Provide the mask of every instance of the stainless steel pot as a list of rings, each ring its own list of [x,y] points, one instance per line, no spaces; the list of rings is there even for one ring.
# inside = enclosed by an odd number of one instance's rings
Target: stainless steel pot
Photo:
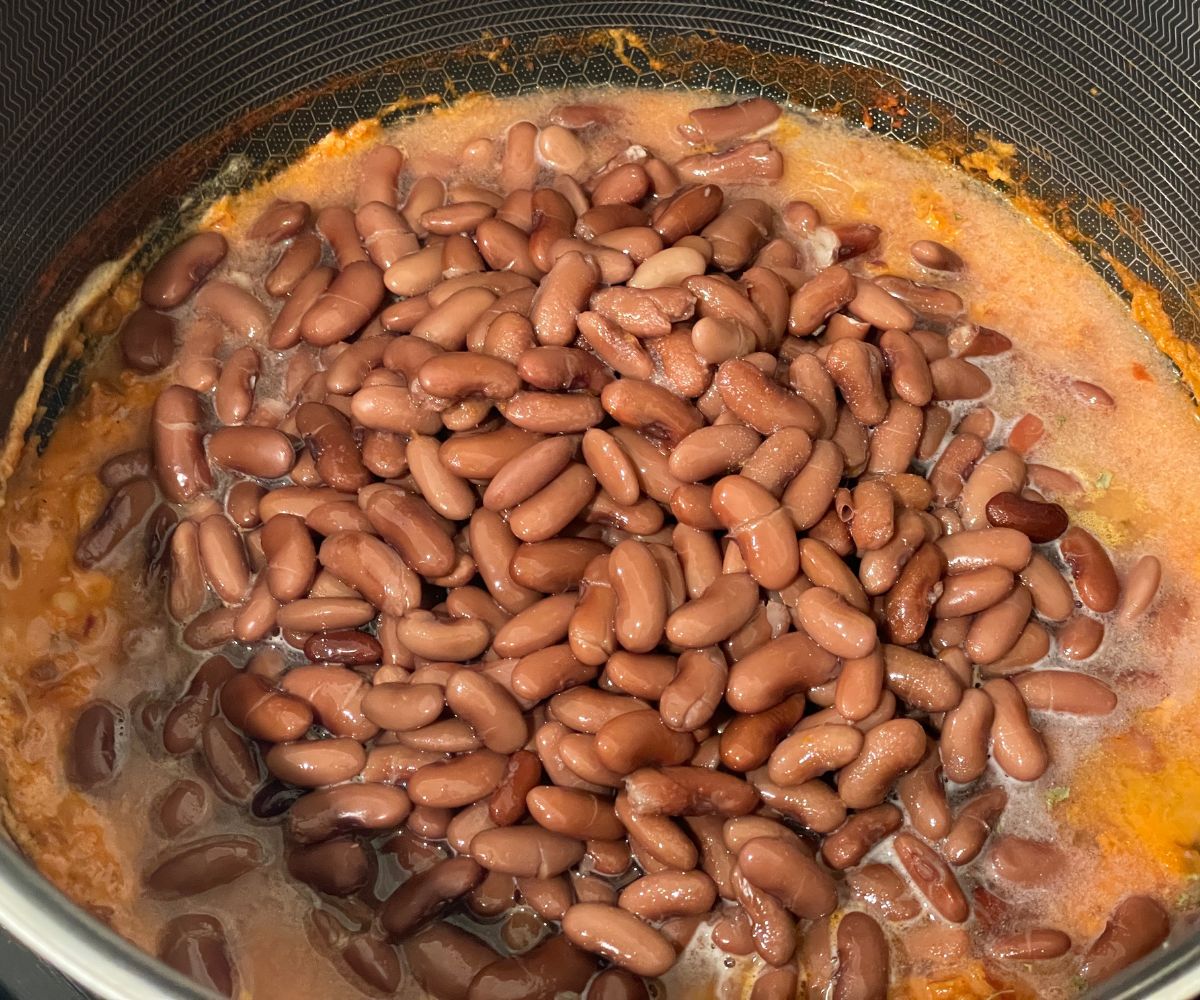
[[[1015,146],[1013,188],[1039,202],[1085,257],[1115,285],[1114,259],[1159,288],[1180,336],[1200,340],[1200,309],[1189,295],[1200,276],[1200,27],[1193,0],[909,0],[809,0],[794,5],[746,0],[709,4],[649,0],[438,3],[218,0],[199,5],[183,0],[13,0],[0,40],[0,428],[9,426],[17,399],[41,360],[51,320],[95,264],[118,255],[153,222],[164,239],[181,220],[180,196],[199,185],[208,194],[233,187],[297,153],[325,132],[376,112],[404,94],[480,90],[508,94],[539,87],[609,83],[636,86],[706,86],[741,93],[757,92],[837,114],[904,142],[961,152],[982,149],[990,136]],[[75,907],[36,873],[8,843],[0,841],[0,925],[100,997],[127,999],[200,996],[192,987]],[[1200,938],[1184,931],[1175,943],[1093,993],[1096,998],[1186,998],[1200,993]],[[45,381],[39,431],[48,434],[78,375],[77,366],[59,364]],[[504,48],[506,71],[480,52]]]

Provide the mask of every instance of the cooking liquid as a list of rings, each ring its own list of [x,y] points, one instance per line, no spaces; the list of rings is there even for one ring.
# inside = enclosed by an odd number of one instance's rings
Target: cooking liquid
[[[988,398],[955,406],[959,415],[982,403],[995,411],[994,447],[1027,412],[1041,417],[1046,431],[1027,458],[1072,473],[1083,489],[1054,498],[1109,547],[1120,575],[1144,552],[1162,559],[1165,583],[1149,614],[1132,627],[1108,617],[1105,643],[1081,668],[1109,683],[1121,696],[1117,712],[1099,721],[1039,713],[1034,719],[1053,751],[1051,771],[1031,785],[1009,781],[991,765],[984,782],[1004,784],[1010,798],[997,832],[1054,840],[1067,847],[1065,870],[1052,885],[1018,893],[990,882],[982,860],[956,871],[965,890],[989,884],[1010,904],[1012,930],[1031,924],[1060,927],[1081,950],[1096,936],[1115,902],[1134,891],[1174,904],[1200,870],[1200,770],[1190,760],[1200,742],[1193,652],[1200,638],[1191,596],[1198,582],[1200,436],[1189,400],[1170,369],[1110,290],[1062,243],[981,185],[911,150],[818,119],[786,114],[768,136],[786,159],[783,181],[744,192],[772,202],[807,199],[831,222],[870,221],[884,230],[864,269],[949,285],[965,299],[969,321],[1000,330],[1014,342],[1012,352],[979,362],[995,383]],[[71,560],[76,538],[106,500],[95,470],[110,456],[147,443],[149,407],[164,381],[124,373],[111,346],[98,361],[86,397],[63,417],[43,457],[28,455],[10,485],[0,531],[0,754],[7,785],[5,820],[22,847],[49,878],[142,947],[154,952],[162,925],[175,914],[216,914],[227,929],[244,996],[374,996],[313,927],[313,907],[328,911],[351,934],[361,909],[318,894],[287,876],[279,821],[255,821],[245,808],[210,794],[211,816],[182,839],[236,831],[257,837],[272,860],[232,883],[180,901],[149,898],[139,880],[172,843],[157,826],[157,805],[172,782],[205,772],[199,754],[171,758],[141,720],[175,701],[204,655],[185,648],[163,608],[161,587],[145,584],[141,532],[99,570],[82,571]],[[232,251],[215,274],[257,288],[272,259],[248,257],[237,236],[273,198],[304,199],[313,206],[353,202],[356,158],[375,141],[389,140],[409,155],[401,184],[425,172],[488,183],[495,166],[465,164],[459,152],[477,136],[499,138],[514,121],[544,122],[554,105],[581,102],[608,107],[615,125],[587,136],[592,168],[635,141],[668,163],[692,152],[674,130],[692,108],[725,102],[718,94],[599,90],[504,100],[476,98],[414,118],[385,135],[369,124],[328,139],[267,184],[213,206],[206,223],[229,236]],[[1072,955],[1035,966],[982,968],[979,945],[964,953],[953,938],[909,957],[903,941],[921,942],[914,931],[951,926],[925,913],[892,931],[893,982],[900,995],[927,996],[930,981],[954,980],[961,995],[986,995],[1002,983],[1034,988],[1043,996],[1074,996]],[[121,768],[113,781],[82,795],[64,777],[65,748],[81,705],[100,697],[126,709]],[[663,984],[671,997],[740,996],[762,963],[717,951],[704,925]],[[907,250],[918,239],[936,239],[963,257],[961,276],[923,273]],[[1102,385],[1116,402],[1112,408],[1089,406],[1068,389],[1073,378]],[[283,366],[266,352],[258,398],[280,391]],[[377,894],[384,899],[403,876],[394,860],[381,854]],[[136,287],[118,287],[106,308],[131,306]],[[502,950],[501,921],[482,926],[482,934]],[[398,995],[421,995],[406,971]],[[866,860],[888,860],[886,845]],[[952,806],[967,793],[950,788]]]

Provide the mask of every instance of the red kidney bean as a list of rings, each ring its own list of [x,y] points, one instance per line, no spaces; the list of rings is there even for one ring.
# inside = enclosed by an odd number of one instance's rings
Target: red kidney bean
[[[289,812],[289,833],[298,844],[314,843],[328,839],[336,834],[393,829],[400,825],[411,810],[411,801],[403,789],[376,783],[349,783],[309,792],[296,801]]]
[[[188,914],[175,918],[166,925],[160,939],[158,955],[168,965],[203,988],[224,997],[232,997],[238,981],[237,971],[231,958],[225,929],[218,919],[206,914]]]
[[[798,690],[806,690],[831,678],[837,662],[833,655],[819,647],[804,633],[793,632],[771,640],[734,664],[730,671],[726,699],[735,711],[747,713],[761,712],[776,705]]]
[[[438,1000],[467,1000],[472,980],[485,968],[499,961],[499,956],[491,947],[475,936],[452,924],[440,922],[428,926],[408,936],[401,946],[407,964],[414,978],[421,987]]]
[[[833,1000],[884,1000],[888,991],[889,950],[886,937],[876,921],[864,912],[849,912],[839,922],[836,935],[838,966],[834,979]]]
[[[467,722],[480,737],[487,748],[498,753],[511,753],[521,748],[528,740],[528,730],[520,707],[509,692],[494,681],[469,669],[455,671],[447,683],[445,691],[446,703],[457,716]]]
[[[275,744],[266,755],[266,764],[271,773],[290,784],[306,787],[317,787],[345,781],[360,773],[366,762],[366,753],[356,740],[341,737],[329,739]]]
[[[839,871],[852,868],[859,863],[869,850],[900,827],[902,820],[901,812],[894,806],[886,803],[850,815],[842,825],[824,837],[821,846],[822,857],[828,866]]]
[[[646,921],[660,921],[672,916],[703,915],[711,911],[716,899],[716,888],[709,876],[697,871],[685,872],[666,871],[644,876],[635,880],[621,890],[618,905]]]
[[[243,836],[216,836],[192,842],[175,850],[149,870],[145,877],[146,888],[155,896],[165,899],[175,899],[200,893],[216,886],[228,884],[262,865],[266,858],[260,843],[251,838]]]
[[[777,899],[754,886],[739,869],[735,867],[731,879],[737,901],[746,912],[751,922],[754,946],[760,957],[770,965],[779,966],[786,964],[792,957],[796,943],[795,924],[789,913]]]
[[[205,761],[218,788],[230,800],[243,803],[249,801],[261,780],[259,762],[244,737],[220,717],[210,719],[204,726],[201,735],[201,745]]]
[[[141,523],[157,500],[157,494],[153,485],[148,479],[136,478],[117,486],[107,503],[95,521],[79,535],[75,550],[75,560],[83,568],[90,569],[109,556],[129,533]]]
[[[1044,773],[1049,763],[1046,747],[1040,735],[1030,724],[1026,705],[1017,688],[1008,680],[994,679],[983,684],[983,690],[993,702],[995,712],[991,727],[992,754],[998,765],[1010,776],[1021,781],[1034,781]]]
[[[381,273],[375,265],[366,259],[348,262],[304,314],[298,328],[303,339],[318,346],[324,346],[345,340],[366,323],[378,308],[383,299],[384,285]]]
[[[893,839],[893,847],[901,864],[920,892],[940,915],[951,922],[960,923],[966,920],[969,915],[969,905],[955,877],[946,864],[932,849],[910,834],[901,832]]]
[[[695,749],[695,742],[690,733],[675,732],[668,728],[659,713],[651,709],[623,714],[615,717],[603,725],[597,734],[595,746],[598,757],[605,767],[618,774],[628,774],[648,764],[676,765],[688,760]]]
[[[1062,872],[1065,859],[1062,851],[1054,843],[1007,835],[997,839],[993,845],[988,859],[991,873],[1000,880],[1018,886],[1039,886],[1055,880]]]
[[[836,887],[831,877],[801,849],[785,840],[770,837],[753,839],[743,845],[738,853],[738,867],[751,883],[780,901],[797,916],[804,919],[817,919],[832,912],[837,902]]]
[[[371,873],[371,859],[363,845],[356,840],[337,839],[297,848],[288,857],[288,870],[293,877],[328,895],[349,896],[364,887]]]
[[[758,801],[758,795],[753,786],[739,778],[704,768],[681,766],[664,766],[659,768],[641,768],[626,779],[626,789],[631,807],[635,812],[665,815],[745,815],[754,809]]]
[[[867,904],[889,920],[898,922],[910,920],[921,912],[921,906],[912,896],[907,885],[893,867],[887,864],[866,864],[848,873],[847,880],[851,896]]]
[[[862,750],[863,736],[856,728],[839,725],[826,725],[811,728],[791,735],[774,749],[770,757],[769,774],[772,781],[785,786],[801,784],[828,772],[836,770],[852,762]]]
[[[120,757],[123,751],[125,723],[124,713],[114,705],[103,701],[94,701],[85,706],[78,718],[72,731],[67,761],[67,772],[72,784],[82,790],[89,790],[112,779],[119,769]]]
[[[524,953],[495,961],[483,968],[474,977],[464,1000],[551,1000],[562,993],[581,993],[598,966],[595,959],[575,947],[561,935],[553,935]]]
[[[1021,572],[1029,562],[1032,552],[1029,537],[1011,528],[985,528],[977,530],[962,531],[938,539],[936,543],[945,556],[948,573],[952,575],[975,570],[994,565],[999,565],[1013,572]]]
[[[580,733],[598,733],[606,723],[621,715],[648,709],[649,705],[640,698],[608,693],[591,688],[577,687],[560,693],[551,698],[547,706],[551,717]]]
[[[662,976],[675,962],[675,950],[660,933],[641,921],[635,916],[615,906],[598,903],[577,903],[569,909],[563,919],[563,933],[569,941],[581,949],[600,955],[617,965],[639,975],[650,976]]]
[[[978,856],[1007,803],[1009,797],[1003,788],[995,787],[984,790],[963,804],[955,818],[949,832],[941,846],[942,854],[950,864],[958,866],[968,864]]]
[[[188,238],[161,257],[147,273],[141,286],[141,298],[146,305],[160,309],[172,309],[190,296],[205,278],[225,257],[228,243],[221,234],[213,232],[200,232]]]
[[[207,791],[203,785],[190,779],[181,779],[171,785],[159,803],[157,813],[159,824],[169,838],[174,839],[187,830],[205,821],[211,812],[211,808]]]
[[[1066,531],[1060,543],[1060,549],[1064,560],[1071,570],[1080,600],[1093,611],[1107,612],[1115,609],[1120,591],[1120,585],[1108,554],[1100,543],[1090,534],[1078,526],[1073,526]]]
[[[582,841],[536,826],[509,826],[481,831],[471,841],[471,856],[486,869],[505,873],[520,877],[547,878],[560,874],[578,863],[583,856],[585,848]]]
[[[202,728],[213,713],[218,690],[223,691],[223,686],[236,675],[235,668],[224,656],[219,655],[210,658],[203,663],[193,676],[184,695],[167,714],[162,724],[162,736],[164,748],[171,754],[182,754],[195,747],[200,738]]]
[[[488,796],[498,787],[504,775],[507,758],[490,750],[482,749],[458,756],[451,760],[429,763],[417,769],[408,779],[408,791],[414,802],[429,806],[452,808],[468,805]]]
[[[364,665],[380,663],[383,657],[383,648],[379,641],[368,633],[350,630],[316,633],[304,641],[304,654],[311,661],[340,663],[347,665]]]
[[[886,645],[883,647],[887,685],[900,699],[918,710],[930,712],[948,711],[957,706],[962,696],[962,684],[944,664],[940,661],[900,646]]]
[[[614,967],[604,970],[590,983],[586,994],[587,1000],[649,1000],[650,995],[642,978],[626,970]]]
[[[271,594],[280,602],[290,602],[302,597],[311,585],[317,569],[317,553],[310,534],[302,518],[289,514],[279,514],[267,520],[262,530],[261,537],[264,554],[267,560],[266,577]]]
[[[1041,670],[1021,674],[1012,680],[1029,709],[1037,711],[1060,712],[1084,715],[1107,715],[1115,709],[1117,702],[1117,695],[1102,681],[1084,674],[1071,671]]]
[[[920,761],[925,751],[925,735],[918,723],[910,719],[899,719],[882,723],[866,732],[862,750],[858,757],[839,772],[837,784],[839,795],[849,808],[866,809],[881,803],[898,777]]]
[[[456,857],[441,862],[426,870],[413,875],[392,894],[384,905],[379,919],[383,928],[393,939],[403,940],[481,882],[486,872],[470,858]]]
[[[1031,927],[1022,931],[1002,936],[989,944],[986,952],[991,959],[1024,962],[1046,960],[1061,957],[1071,949],[1071,939],[1067,934],[1056,929],[1043,927]]]
[[[915,830],[928,840],[936,842],[946,837],[951,827],[951,818],[942,777],[942,766],[935,746],[930,742],[928,751],[922,762],[898,779],[897,789],[910,823]]]
[[[140,306],[122,324],[118,335],[122,356],[127,366],[141,373],[149,374],[160,371],[171,363],[175,355],[175,321],[170,317]]]
[[[988,523],[1000,527],[1011,527],[1026,533],[1034,543],[1050,542],[1062,535],[1068,528],[1068,518],[1064,509],[1057,504],[1030,500],[1013,493],[999,493],[987,502],[986,513]]]
[[[152,417],[154,459],[160,485],[169,500],[185,504],[213,487],[213,478],[202,445],[202,414],[199,396],[192,390],[176,384],[164,390],[155,401]]]
[[[969,783],[981,775],[986,767],[988,756],[988,743],[995,712],[994,704],[985,691],[969,688],[963,692],[959,705],[948,712],[944,718],[939,746],[940,755],[947,778],[958,783]]]
[[[1143,616],[1156,597],[1162,581],[1162,567],[1158,558],[1152,555],[1142,555],[1134,564],[1127,576],[1118,615],[1121,622],[1127,624],[1134,622]]]
[[[849,605],[835,591],[822,587],[812,587],[801,594],[795,605],[794,612],[799,624],[820,646],[836,656],[850,659],[866,656],[874,649],[878,642],[874,621]]]
[[[1104,625],[1095,619],[1081,614],[1070,618],[1058,633],[1058,647],[1061,654],[1071,660],[1084,660],[1093,655],[1102,643],[1104,635]]]
[[[1103,931],[1089,948],[1080,967],[1080,975],[1089,983],[1098,983],[1158,948],[1167,938],[1170,928],[1170,919],[1166,910],[1156,901],[1146,896],[1130,896],[1121,901],[1113,910]]]

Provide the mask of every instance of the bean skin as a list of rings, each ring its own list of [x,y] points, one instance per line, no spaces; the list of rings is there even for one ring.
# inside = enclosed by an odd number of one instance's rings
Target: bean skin
[[[883,1000],[887,995],[889,956],[887,940],[877,922],[867,914],[859,912],[846,913],[837,927],[837,944],[838,968],[834,979],[833,1000]]]
[[[947,713],[943,722],[939,750],[946,776],[953,781],[964,783],[972,782],[981,775],[986,767],[988,758],[988,742],[995,711],[993,702],[986,692],[972,688],[964,691],[959,705]]]
[[[562,924],[563,935],[578,947],[602,956],[620,967],[642,976],[658,976],[664,974],[675,962],[675,950],[664,936],[630,913],[614,906],[598,903],[578,903],[567,911]]]
[[[468,892],[482,881],[485,871],[470,858],[457,857],[443,861],[429,869],[414,875],[395,891],[384,906],[380,919],[384,929],[395,939],[404,939],[434,917],[456,899]]]
[[[1103,932],[1089,948],[1080,967],[1080,974],[1088,983],[1095,983],[1105,979],[1156,949],[1167,937],[1170,927],[1169,915],[1160,904],[1147,896],[1131,896],[1119,903],[1111,914]]]
[[[1089,609],[1101,613],[1111,611],[1116,607],[1120,591],[1119,582],[1111,561],[1103,546],[1090,534],[1078,526],[1073,526],[1063,535],[1060,545],[1062,555],[1072,573],[1080,599]]]
[[[860,755],[839,773],[837,783],[839,795],[849,808],[864,809],[880,804],[896,778],[919,762],[925,751],[925,735],[919,724],[911,719],[899,719],[883,723],[867,732]]]
[[[822,857],[829,867],[841,871],[851,868],[858,864],[868,851],[887,836],[899,829],[902,822],[901,812],[893,805],[886,803],[851,814],[839,828],[824,837],[821,847]]]
[[[1060,712],[1091,716],[1107,715],[1115,709],[1117,702],[1117,695],[1100,680],[1078,672],[1054,670],[1041,670],[1024,673],[1014,678],[1013,682],[1030,709],[1051,712]]]
[[[956,878],[943,861],[934,851],[911,834],[901,833],[894,838],[893,845],[898,858],[919,890],[939,914],[953,923],[962,923],[969,915],[969,906]]]
[[[1007,803],[1008,795],[1002,787],[993,787],[980,792],[962,806],[955,817],[949,832],[941,846],[941,852],[949,863],[956,866],[968,864],[978,856]]]
[[[987,948],[987,955],[996,960],[1024,962],[1054,959],[1064,955],[1071,947],[1071,939],[1067,934],[1056,929],[1043,927],[1032,927],[1019,932],[1006,935],[990,943]]]
[[[983,690],[996,706],[991,728],[993,756],[1002,769],[1013,778],[1022,781],[1034,781],[1043,774],[1049,765],[1047,750],[1041,736],[1029,723],[1026,705],[1017,688],[1007,680],[996,679],[985,682]]]

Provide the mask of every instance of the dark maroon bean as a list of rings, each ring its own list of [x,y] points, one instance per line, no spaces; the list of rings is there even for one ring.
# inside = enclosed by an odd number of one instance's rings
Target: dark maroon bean
[[[330,662],[348,665],[362,665],[380,663],[383,657],[383,647],[375,637],[365,632],[353,630],[315,633],[304,642],[304,653],[307,658],[316,662]]]
[[[989,524],[996,527],[1008,527],[1021,531],[1035,543],[1047,543],[1061,536],[1069,525],[1068,515],[1062,507],[1055,503],[1032,500],[1010,492],[1002,492],[991,498],[986,505],[986,516]]]
[[[191,843],[175,851],[151,869],[145,877],[145,885],[157,897],[171,899],[198,894],[214,887],[230,883],[264,863],[265,855],[262,846],[253,838],[242,836],[215,836]]]
[[[251,803],[251,814],[258,819],[267,820],[276,819],[286,814],[294,802],[305,794],[305,790],[292,787],[274,779],[264,784],[255,795]]]
[[[204,988],[226,997],[232,997],[237,980],[236,970],[231,959],[225,930],[218,919],[206,914],[189,914],[172,919],[164,929],[159,946],[158,955],[166,964]]]
[[[300,846],[293,850],[288,859],[288,870],[293,877],[326,894],[337,896],[347,896],[364,887],[371,872],[373,855],[358,841],[339,838],[312,845]]]
[[[86,706],[81,713],[73,730],[67,764],[67,774],[73,785],[82,790],[89,790],[110,780],[118,770],[119,758],[125,736],[125,715],[119,708],[105,701],[95,701]]]

